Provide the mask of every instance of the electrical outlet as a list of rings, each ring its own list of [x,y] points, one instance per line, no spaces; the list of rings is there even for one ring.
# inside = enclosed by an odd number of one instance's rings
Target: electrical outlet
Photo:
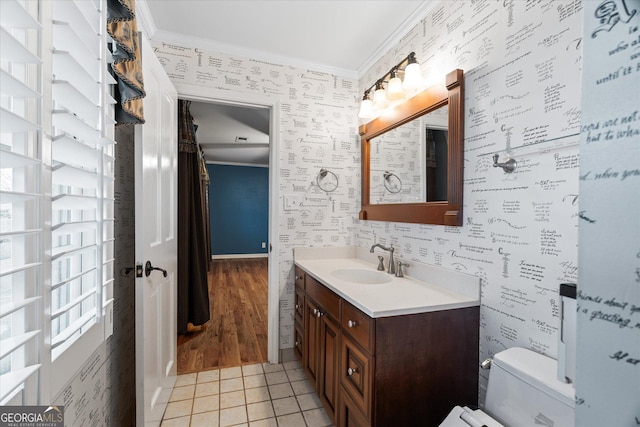
[[[261,245],[261,246],[264,250],[266,247],[266,242],[262,242]]]

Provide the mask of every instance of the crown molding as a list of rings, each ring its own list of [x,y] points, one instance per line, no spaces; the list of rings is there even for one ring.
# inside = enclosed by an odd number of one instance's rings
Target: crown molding
[[[279,65],[292,66],[299,68],[322,72],[350,79],[357,80],[358,76],[356,71],[337,67],[328,66],[328,65],[282,55],[278,55],[263,51],[220,42],[209,39],[197,37],[161,30],[157,30],[153,33],[152,40],[196,47],[203,49],[232,55],[236,55]]]
[[[151,40],[157,30],[157,27],[152,16],[146,0],[138,0],[135,2],[135,6],[136,22],[138,31],[142,31],[143,34],[146,35],[147,39]]]
[[[434,7],[439,1],[437,0],[429,0],[422,3],[396,30],[381,44],[357,70],[358,77],[362,76],[383,56],[397,45],[403,37],[405,37]]]

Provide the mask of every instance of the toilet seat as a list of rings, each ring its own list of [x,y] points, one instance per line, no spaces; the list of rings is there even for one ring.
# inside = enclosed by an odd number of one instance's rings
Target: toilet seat
[[[440,427],[506,427],[481,410],[473,410],[467,407],[455,406],[444,421],[440,425]]]

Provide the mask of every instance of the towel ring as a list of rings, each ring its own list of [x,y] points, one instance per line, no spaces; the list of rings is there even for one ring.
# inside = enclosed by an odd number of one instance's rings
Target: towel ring
[[[384,186],[386,190],[393,194],[399,193],[402,189],[402,182],[400,178],[395,174],[386,170],[383,174],[384,180]]]
[[[323,191],[327,193],[333,192],[338,188],[339,182],[337,175],[333,172],[322,167],[316,177],[316,183],[319,188]]]

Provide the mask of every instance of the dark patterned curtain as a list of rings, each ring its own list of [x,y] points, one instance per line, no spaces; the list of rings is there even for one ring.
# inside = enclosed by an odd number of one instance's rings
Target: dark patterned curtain
[[[206,202],[206,195],[203,190],[206,189],[205,176],[207,180],[206,168],[203,175],[203,158],[196,140],[194,123],[190,111],[191,101],[179,100],[178,109],[178,226],[177,234],[178,244],[178,311],[177,316],[179,333],[183,334],[206,323],[210,318],[207,274],[211,258],[210,249],[207,245],[208,221]]]
[[[114,42],[110,46],[114,64],[110,64],[110,71],[116,80],[118,88],[114,94],[117,102],[115,112],[117,125],[144,124],[144,117],[142,100],[145,95],[142,72],[140,47],[135,17],[135,7],[134,0],[107,0],[107,31]]]

